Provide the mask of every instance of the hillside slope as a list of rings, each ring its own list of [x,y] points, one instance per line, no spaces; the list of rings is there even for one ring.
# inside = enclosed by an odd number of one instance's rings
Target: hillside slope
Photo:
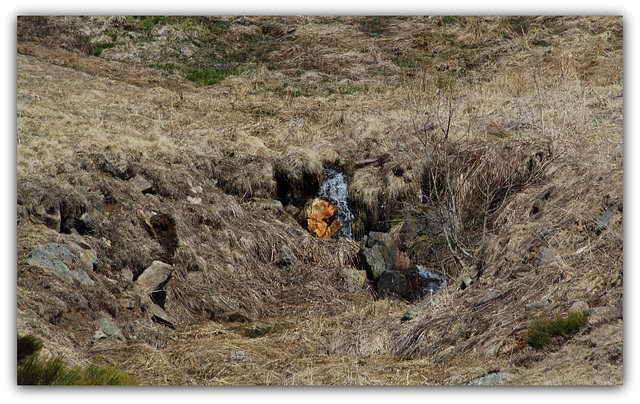
[[[622,17],[439,17],[19,17],[17,50],[17,333],[43,337],[46,351],[74,365],[99,359],[129,372],[145,384],[458,384],[489,374],[504,376],[500,384],[621,384],[623,340],[623,80]],[[361,269],[360,240],[372,231],[387,233],[401,252],[395,263],[409,279],[418,264],[438,272],[449,281],[443,291],[428,297],[414,289],[410,299],[381,297]],[[357,213],[353,228],[354,239],[316,239],[298,222],[297,212],[319,189],[326,166],[339,166],[349,178],[349,200]],[[588,326],[537,349],[524,342],[532,321],[553,313],[566,314],[575,302],[587,303]]]

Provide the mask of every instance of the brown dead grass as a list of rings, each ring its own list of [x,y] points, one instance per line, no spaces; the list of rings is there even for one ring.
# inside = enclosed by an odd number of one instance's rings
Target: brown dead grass
[[[51,352],[63,353],[77,364],[97,354],[135,375],[147,384],[457,384],[497,369],[518,369],[519,335],[538,313],[525,312],[524,304],[549,297],[548,310],[564,311],[577,299],[611,310],[608,319],[592,319],[595,331],[622,317],[622,19],[618,17],[408,17],[315,17],[220,17],[226,28],[212,35],[233,52],[264,46],[263,58],[217,84],[207,87],[186,80],[180,70],[170,74],[148,65],[163,59],[159,50],[170,48],[187,54],[206,42],[199,27],[156,26],[147,41],[138,36],[103,51],[100,57],[88,56],[107,30],[123,29],[122,19],[50,17],[47,24],[18,24],[17,163],[18,203],[29,210],[29,219],[18,223],[18,330],[45,335]],[[481,279],[465,291],[456,290],[457,271],[445,252],[427,240],[418,247],[452,277],[450,285],[418,319],[403,323],[399,320],[409,303],[393,300],[375,300],[366,286],[356,293],[346,289],[341,268],[351,266],[358,247],[352,240],[315,240],[272,201],[276,196],[288,204],[305,194],[290,191],[312,189],[323,177],[323,164],[386,157],[351,173],[349,191],[368,228],[388,229],[403,204],[429,203],[425,173],[443,163],[441,151],[423,149],[413,124],[429,122],[443,85],[455,81],[451,162],[464,225]],[[80,237],[47,229],[32,214],[37,205],[66,206],[72,213],[88,212],[99,225],[97,233],[82,237],[102,258],[94,290],[72,291],[58,280],[23,263],[30,250],[49,241]],[[118,303],[132,285],[126,273],[137,274],[164,252],[135,214],[140,209],[174,218],[179,242],[172,260],[176,270],[168,288],[167,312],[177,319],[176,331],[148,322]],[[100,168],[95,159],[102,154],[153,182],[155,194],[142,194],[126,181]],[[131,339],[126,343],[93,340],[92,322],[101,310],[108,310]],[[548,370],[527,381],[543,384],[564,382],[551,368],[573,354],[569,346],[541,364]],[[593,222],[612,204],[620,206],[610,227],[599,236],[592,234]],[[251,340],[234,326],[265,327],[287,322],[286,328]],[[43,288],[69,306],[57,326],[46,319],[57,317],[47,296],[35,293]],[[284,245],[301,261],[287,268],[276,264]],[[555,250],[555,258],[536,271],[537,259],[543,246]],[[621,380],[621,364],[612,364],[602,384]],[[228,323],[234,312],[249,318],[253,323]],[[260,31],[272,42],[254,42]],[[589,368],[582,368],[578,382],[585,382]],[[478,303],[492,291],[497,291],[490,301]]]

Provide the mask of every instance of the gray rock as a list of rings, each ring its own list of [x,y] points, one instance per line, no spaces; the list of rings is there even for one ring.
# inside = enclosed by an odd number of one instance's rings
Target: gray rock
[[[486,386],[499,385],[503,383],[507,379],[510,374],[509,372],[498,372],[496,373],[492,373],[472,380],[464,384],[466,385],[475,386]]]
[[[608,227],[612,220],[617,209],[617,205],[613,205],[606,210],[602,216],[598,219],[594,225],[594,230],[596,234],[599,234]]]
[[[94,284],[93,280],[87,275],[85,271],[78,269],[79,270],[75,270],[71,271],[71,273],[72,277],[80,283],[87,286],[93,286]]]
[[[186,198],[188,202],[195,205],[199,205],[202,204],[202,198],[198,197],[187,196],[187,198]]]
[[[388,234],[379,232],[370,232],[369,235],[365,235],[361,241],[360,245],[360,249],[358,253],[358,267],[366,271],[369,278],[376,281],[382,272],[394,270],[395,266],[396,257],[399,251],[398,248]]]
[[[411,293],[408,282],[403,274],[397,271],[391,271],[385,270],[379,275],[377,282],[377,289],[379,296],[383,298],[389,296],[405,299],[411,298]]]
[[[288,247],[284,246],[282,246],[280,250],[280,256],[278,260],[276,262],[277,265],[282,266],[289,266],[295,264],[299,262],[298,258],[295,255]]]
[[[37,247],[31,252],[26,260],[27,264],[37,266],[53,272],[64,280],[69,282],[73,282],[74,278],[71,273],[71,271],[66,264],[61,261],[57,256],[43,247]]]
[[[401,317],[401,321],[408,321],[412,320],[417,317],[421,314],[438,299],[432,295],[428,295],[419,302],[410,307]]]
[[[151,192],[153,188],[152,184],[143,177],[142,176],[138,174],[133,177],[128,181],[132,184],[143,193],[147,193]]]
[[[120,340],[124,341],[125,337],[119,328],[114,324],[112,320],[106,317],[103,317],[96,320],[95,324],[98,331],[97,335],[101,336],[103,335],[107,337],[114,337]]]
[[[72,265],[73,261],[73,255],[71,251],[67,248],[61,245],[56,243],[50,242],[45,247],[46,250],[53,254],[61,261],[68,266]]]
[[[74,258],[74,262],[77,262],[84,269],[90,271],[94,271],[96,266],[99,261],[97,257],[97,252],[94,250],[87,244],[81,241],[77,243],[71,242],[68,243],[70,248],[73,250]]]
[[[555,252],[551,249],[546,247],[544,248],[543,248],[541,252],[535,269],[537,274],[540,267],[544,266],[546,264],[555,256]]]
[[[145,308],[150,317],[152,321],[166,326],[170,328],[175,328],[175,322],[173,318],[163,309],[159,306],[154,303],[150,299],[145,302]]]
[[[161,290],[170,279],[175,267],[160,261],[153,261],[153,263],[141,273],[135,283],[140,289],[146,293],[152,293]]]
[[[474,282],[473,278],[467,275],[466,275],[461,278],[460,287],[460,289],[463,290],[472,285]]]
[[[568,311],[571,312],[581,313],[582,314],[589,315],[590,313],[589,305],[586,302],[582,301],[576,301],[569,309]]]
[[[526,305],[525,306],[525,311],[532,311],[541,309],[549,305],[550,303],[551,302],[547,299],[542,299],[544,300],[535,301]]]
[[[425,211],[415,208],[410,208],[405,210],[403,217],[403,224],[400,230],[399,237],[402,244],[421,236],[436,236],[442,233],[442,227],[435,211],[430,209]]]

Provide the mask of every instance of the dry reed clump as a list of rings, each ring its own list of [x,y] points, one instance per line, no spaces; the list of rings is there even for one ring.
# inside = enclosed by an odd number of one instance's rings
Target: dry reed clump
[[[218,184],[226,191],[245,199],[253,197],[262,198],[271,198],[275,197],[276,187],[272,162],[267,158],[255,155],[232,155],[217,162],[216,167]]]

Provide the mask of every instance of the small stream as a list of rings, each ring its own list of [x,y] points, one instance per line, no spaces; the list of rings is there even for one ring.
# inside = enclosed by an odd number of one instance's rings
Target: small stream
[[[325,167],[325,177],[320,190],[318,196],[334,204],[338,209],[336,215],[337,220],[344,226],[336,233],[338,237],[353,238],[352,231],[352,224],[354,216],[349,207],[349,198],[347,190],[348,183],[344,175],[338,167]]]

